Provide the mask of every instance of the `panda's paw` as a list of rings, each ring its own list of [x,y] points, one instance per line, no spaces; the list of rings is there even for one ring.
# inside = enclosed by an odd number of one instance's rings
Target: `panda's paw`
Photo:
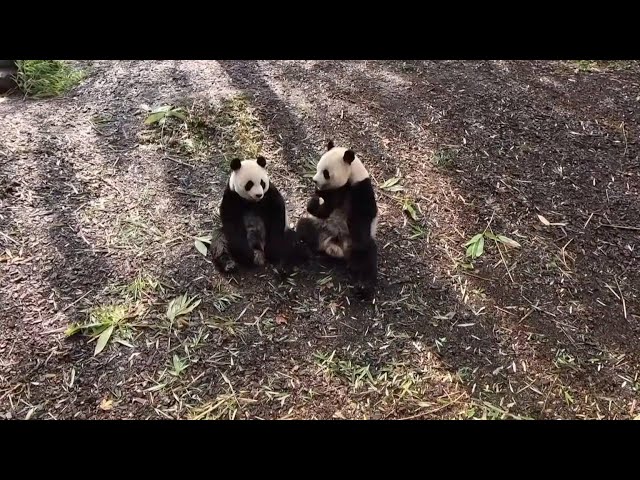
[[[294,251],[294,256],[293,263],[300,264],[307,262],[313,255],[313,253],[309,246],[303,243],[299,243],[296,247]]]
[[[295,265],[291,261],[291,259],[284,259],[272,265],[273,271],[280,281],[286,281],[288,277],[289,277],[294,273],[295,269]]]
[[[355,296],[360,300],[367,301],[373,299],[375,292],[375,285],[367,282],[359,282],[354,289]]]
[[[235,261],[231,257],[227,255],[222,255],[214,259],[215,264],[222,273],[229,273],[234,271],[237,269],[237,265]]]
[[[289,265],[279,265],[275,270],[276,274],[280,281],[284,282],[291,276],[293,272],[293,268]]]
[[[265,265],[266,261],[264,252],[261,250],[256,250],[258,249],[254,250],[254,264],[261,267]]]
[[[307,212],[311,214],[312,215],[317,216],[318,210],[319,212],[320,206],[325,202],[320,197],[316,196],[314,196],[308,201],[307,206]]]
[[[302,265],[308,261],[312,256],[312,251],[306,244],[300,243],[293,246],[283,259],[281,263],[288,268],[293,268],[293,267]]]
[[[336,244],[331,241],[326,241],[324,247],[325,253],[330,256],[336,258],[343,258],[344,256],[344,251],[340,246]]]

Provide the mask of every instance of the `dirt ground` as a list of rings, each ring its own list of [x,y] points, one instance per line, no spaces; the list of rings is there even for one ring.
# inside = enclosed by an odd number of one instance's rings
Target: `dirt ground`
[[[640,65],[631,62],[303,61],[77,61],[88,77],[65,97],[33,101],[16,94],[0,99],[0,417],[34,419],[199,418],[633,418],[639,415],[640,251]],[[342,266],[313,261],[285,280],[269,269],[223,277],[194,246],[194,237],[210,234],[226,179],[230,153],[264,154],[272,180],[286,197],[291,222],[301,215],[312,188],[306,173],[329,139],[354,149],[373,175],[379,207],[379,286],[374,301],[357,300]],[[115,316],[118,320],[105,350],[94,356],[95,342],[83,331],[66,336],[67,327]],[[166,128],[145,124],[145,106],[182,105],[190,115]],[[469,266],[464,242],[486,230],[518,241],[520,249],[486,240],[484,254]],[[167,316],[168,302],[183,294],[202,300],[191,312],[171,320]]]

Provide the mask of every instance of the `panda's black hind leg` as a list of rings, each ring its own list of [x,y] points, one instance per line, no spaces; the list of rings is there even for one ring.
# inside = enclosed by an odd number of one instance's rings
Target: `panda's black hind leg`
[[[295,230],[287,229],[285,233],[285,246],[287,250],[287,254],[285,258],[287,262],[292,265],[296,265],[304,262],[309,259],[311,253],[306,243],[302,240],[300,236]]]
[[[314,218],[303,217],[297,222],[296,229],[296,233],[299,240],[308,246],[311,251],[318,251],[320,246],[319,244],[320,232],[318,223]]]
[[[286,278],[291,274],[295,266],[298,266],[310,258],[310,252],[306,244],[302,242],[295,230],[287,229],[284,236],[283,243],[283,255],[278,263],[277,270],[281,277]]]
[[[364,245],[354,246],[352,249],[349,265],[352,273],[355,285],[355,292],[358,297],[364,300],[369,300],[374,296],[377,284],[377,247],[374,240],[372,240]]]

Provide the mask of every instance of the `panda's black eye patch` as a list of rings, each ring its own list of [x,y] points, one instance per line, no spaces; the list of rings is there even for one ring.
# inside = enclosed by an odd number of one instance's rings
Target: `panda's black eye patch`
[[[254,184],[252,181],[248,181],[245,186],[245,190],[248,191],[249,191],[253,188]]]
[[[260,180],[262,181],[260,183],[262,188],[265,189],[266,187],[266,182],[265,184],[264,180]]]
[[[324,169],[323,171],[323,175],[326,180],[329,180],[330,179],[330,175],[327,169]]]

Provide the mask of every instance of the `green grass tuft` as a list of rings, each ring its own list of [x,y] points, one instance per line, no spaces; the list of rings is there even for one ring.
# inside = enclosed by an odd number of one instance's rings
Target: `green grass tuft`
[[[237,95],[224,102],[216,118],[216,123],[220,134],[219,143],[224,146],[224,152],[227,158],[239,157],[243,159],[255,159],[262,149],[262,145],[264,138],[264,132],[259,120],[247,97],[242,95]]]
[[[227,99],[219,106],[196,102],[190,107],[175,105],[163,105],[153,109],[148,108],[145,124],[149,127],[139,134],[142,143],[158,143],[172,149],[177,153],[181,153],[197,159],[207,159],[215,152],[221,152],[223,157],[228,160],[235,157],[243,159],[255,159],[261,151],[265,136],[265,132],[255,111],[246,96],[236,95]]]
[[[17,63],[18,71],[16,75],[16,82],[21,91],[27,96],[35,98],[46,98],[59,96],[65,93],[77,85],[85,76],[84,72],[71,67],[68,63],[58,60],[19,60]]]
[[[577,61],[572,61],[571,64],[576,72],[584,72],[588,73],[597,72],[605,72],[623,70],[628,70],[638,65],[638,61],[610,60],[579,60]]]
[[[454,149],[443,149],[434,153],[431,158],[432,162],[436,167],[443,168],[450,168],[453,166],[457,153]]]
[[[132,334],[130,328],[126,325],[126,321],[144,314],[144,309],[140,306],[134,308],[130,305],[122,304],[100,306],[92,309],[89,315],[89,321],[83,324],[72,324],[65,331],[65,336],[71,336],[81,332],[91,337],[91,341],[97,340],[94,355],[101,353],[113,337],[119,343],[131,346],[127,340],[131,340]]]

